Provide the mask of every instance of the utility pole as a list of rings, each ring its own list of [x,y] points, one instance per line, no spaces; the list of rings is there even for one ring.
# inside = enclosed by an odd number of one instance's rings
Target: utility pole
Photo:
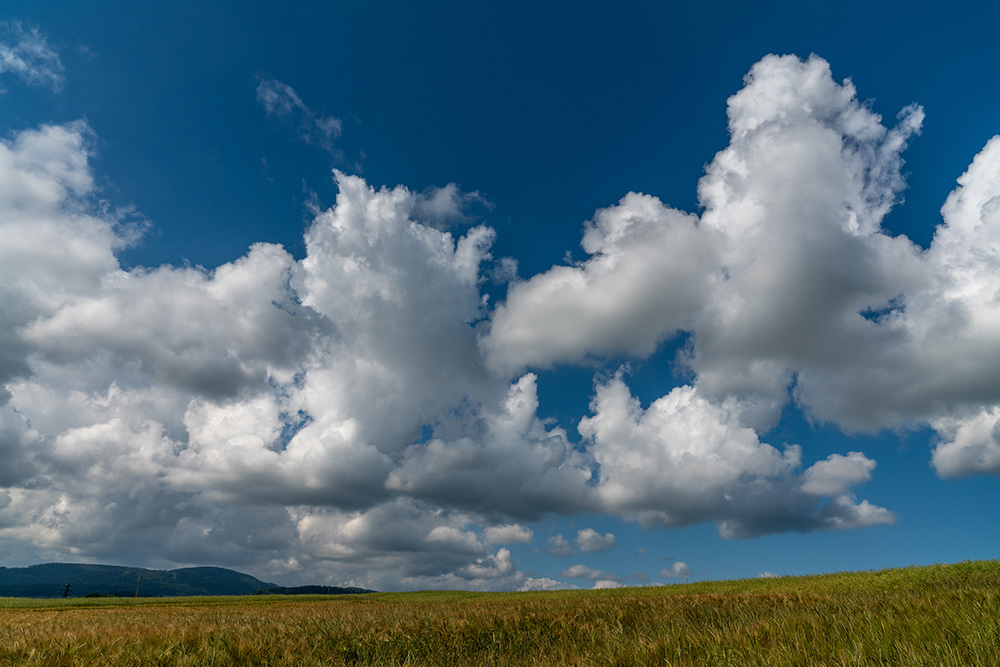
[[[133,597],[137,598],[138,597],[139,587],[141,584],[142,575],[140,573],[136,589],[135,596]]]
[[[70,585],[68,582],[63,588],[62,597],[64,598],[68,598],[69,596]]]

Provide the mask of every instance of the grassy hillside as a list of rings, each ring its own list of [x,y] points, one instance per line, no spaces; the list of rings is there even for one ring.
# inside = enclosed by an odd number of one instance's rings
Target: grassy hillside
[[[1000,562],[988,561],[860,573],[688,584],[654,588],[500,594],[441,592],[330,596],[92,600],[0,600],[0,664],[25,665],[93,664],[218,665],[460,665],[1000,665]]]

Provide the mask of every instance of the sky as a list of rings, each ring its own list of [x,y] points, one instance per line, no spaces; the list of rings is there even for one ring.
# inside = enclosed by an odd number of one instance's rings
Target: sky
[[[89,561],[160,568],[204,565],[230,567],[278,584],[357,585],[381,590],[593,588],[882,568],[997,557],[1000,458],[1000,142],[999,9],[974,3],[820,2],[729,3],[201,2],[7,1],[0,18],[0,566]]]

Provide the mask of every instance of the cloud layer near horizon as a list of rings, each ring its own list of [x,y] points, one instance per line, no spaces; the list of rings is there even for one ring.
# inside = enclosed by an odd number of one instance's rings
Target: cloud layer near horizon
[[[263,574],[386,588],[548,588],[553,580],[525,578],[504,545],[534,540],[525,524],[550,514],[601,513],[625,517],[649,528],[714,522],[723,537],[861,527],[894,522],[893,512],[856,498],[854,487],[871,479],[877,463],[860,451],[806,461],[798,444],[775,447],[764,440],[790,400],[815,419],[850,431],[928,425],[942,435],[932,461],[941,476],[1000,472],[1000,383],[994,351],[1000,340],[998,249],[1000,245],[1000,139],[993,139],[975,159],[942,210],[943,220],[928,250],[884,231],[880,224],[903,190],[901,153],[923,120],[919,107],[905,108],[892,129],[858,100],[851,81],[836,83],[823,59],[768,56],[755,65],[729,103],[730,145],[714,157],[699,185],[701,216],[674,210],[650,195],[630,193],[586,224],[582,242],[589,259],[511,283],[505,302],[491,307],[484,295],[486,276],[509,273],[510,262],[490,255],[495,231],[484,224],[453,233],[441,221],[464,220],[463,197],[452,184],[431,199],[402,187],[376,189],[359,177],[337,172],[338,200],[312,220],[301,261],[275,244],[258,243],[237,261],[217,267],[120,268],[115,253],[136,240],[136,228],[102,208],[88,162],[91,132],[83,122],[24,131],[0,145],[0,488],[0,552],[17,559],[114,557],[153,564],[208,562],[248,567]],[[642,358],[681,333],[689,338],[681,360],[694,378],[644,407],[631,393],[627,373],[609,367],[596,374],[593,400],[575,435],[545,420],[534,369],[624,355]],[[270,114],[308,110],[289,87],[266,80],[258,93]],[[582,553],[614,548],[615,538],[586,528],[574,540]],[[571,553],[564,537],[550,549]]]

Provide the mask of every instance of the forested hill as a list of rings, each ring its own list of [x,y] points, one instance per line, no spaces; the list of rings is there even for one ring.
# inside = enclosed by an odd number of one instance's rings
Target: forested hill
[[[279,587],[267,588],[262,590],[254,591],[252,595],[333,595],[364,594],[378,592],[373,590],[357,587],[340,587],[316,585],[304,585],[306,586],[288,587]]]
[[[154,570],[132,567],[86,564],[47,563],[21,568],[0,567],[0,597],[54,598],[63,596],[68,585],[68,597],[80,597],[92,594],[134,597],[137,587],[139,597],[162,597],[208,595],[241,595],[276,587],[271,583],[263,582],[249,575],[219,567],[195,567],[170,570]]]

